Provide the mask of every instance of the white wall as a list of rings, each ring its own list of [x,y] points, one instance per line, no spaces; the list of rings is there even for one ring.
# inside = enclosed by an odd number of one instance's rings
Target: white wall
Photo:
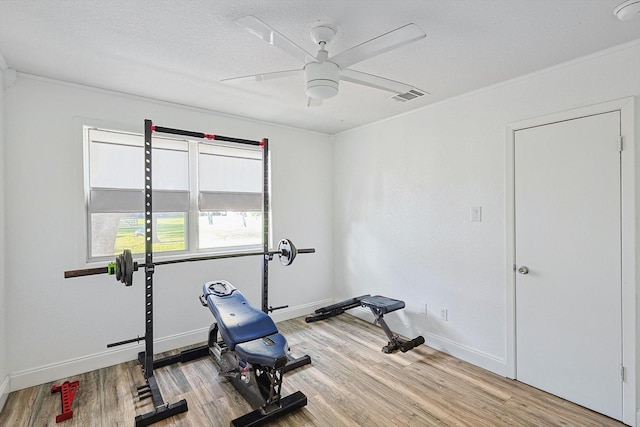
[[[6,328],[7,322],[6,317],[5,280],[5,230],[4,217],[5,213],[4,196],[4,190],[6,181],[4,171],[4,96],[3,71],[0,67],[0,178],[0,276],[0,410],[2,410],[9,391],[9,381],[8,370],[6,365],[7,355],[7,349]]]
[[[332,298],[332,145],[326,135],[256,122],[18,74],[18,81],[5,92],[5,165],[6,247],[6,259],[7,367],[14,390],[135,358],[142,345],[133,345],[107,350],[106,344],[144,334],[144,299],[141,273],[135,273],[133,287],[128,289],[107,275],[64,279],[62,271],[86,267],[83,182],[83,153],[80,125],[85,117],[143,131],[143,119],[150,118],[158,125],[250,139],[269,138],[271,147],[273,230],[274,242],[283,237],[291,238],[299,247],[316,247],[315,255],[300,255],[292,266],[284,268],[276,261],[270,265],[270,303],[274,306],[289,304],[290,308],[275,314],[277,320],[309,313]],[[204,281],[216,279],[230,280],[255,304],[260,307],[261,257],[233,259],[159,266],[154,277],[156,351],[161,351],[191,343],[205,341],[212,314],[198,302]]]
[[[506,258],[505,137],[507,123],[640,94],[640,44],[635,43],[434,105],[406,115],[337,135],[334,150],[334,184],[335,282],[341,298],[368,293],[378,293],[406,301],[407,309],[395,316],[389,316],[397,330],[405,330],[407,334],[424,333],[428,344],[501,374],[506,374],[507,340],[507,274],[512,274]],[[470,222],[470,209],[474,206],[482,206],[482,222]],[[449,320],[445,322],[440,319],[441,308],[448,309]],[[420,314],[427,303],[428,315]]]
[[[62,272],[85,266],[82,146],[78,125],[81,117],[142,128],[142,120],[151,117],[157,124],[253,139],[269,137],[272,147],[274,238],[289,237],[300,247],[314,246],[317,254],[302,256],[288,269],[271,263],[270,304],[288,304],[293,308],[275,314],[277,319],[306,314],[331,299],[378,293],[405,300],[408,309],[388,316],[395,330],[409,334],[425,333],[427,343],[498,373],[505,374],[507,351],[507,288],[505,194],[505,126],[513,121],[640,94],[640,44],[627,46],[451,100],[403,116],[337,135],[333,145],[327,136],[21,75],[3,94],[4,126],[4,189],[5,227],[4,278],[0,278],[0,299],[7,326],[4,338],[0,327],[0,345],[6,350],[4,366],[0,349],[0,381],[9,373],[13,390],[135,358],[141,346],[122,347],[107,351],[104,344],[144,333],[141,279],[137,274],[133,288],[125,288],[107,275],[64,280]],[[197,301],[203,281],[221,277],[239,286],[254,303],[259,305],[260,261],[256,257],[158,267],[156,277],[155,327],[158,351],[203,340],[212,317]],[[469,222],[469,208],[482,205],[483,222]],[[449,309],[449,322],[439,320],[440,308]],[[420,314],[426,302],[429,315]]]

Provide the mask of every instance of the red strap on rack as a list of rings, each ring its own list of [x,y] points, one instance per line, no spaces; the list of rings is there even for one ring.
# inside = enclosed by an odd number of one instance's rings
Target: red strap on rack
[[[79,385],[79,381],[78,380],[71,382],[65,381],[61,386],[53,385],[51,389],[51,393],[59,392],[61,393],[62,409],[62,413],[56,416],[56,423],[59,423],[65,420],[69,419],[73,417],[72,404],[77,391]]]

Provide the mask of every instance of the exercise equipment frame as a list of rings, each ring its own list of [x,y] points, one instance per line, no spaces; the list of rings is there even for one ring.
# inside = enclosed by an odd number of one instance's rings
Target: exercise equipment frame
[[[288,306],[271,307],[268,303],[268,262],[272,260],[275,253],[286,256],[283,265],[289,265],[295,257],[295,253],[314,253],[315,249],[296,249],[292,242],[286,239],[280,242],[284,246],[276,252],[269,252],[269,210],[270,206],[269,193],[269,147],[267,138],[257,141],[157,126],[148,119],[144,121],[144,185],[145,262],[138,267],[144,267],[145,277],[145,336],[108,344],[107,348],[145,340],[145,351],[138,354],[138,360],[142,367],[146,384],[137,388],[139,399],[152,398],[154,410],[135,417],[135,427],[144,427],[187,411],[188,407],[185,399],[173,403],[165,402],[154,375],[154,369],[172,364],[188,362],[209,355],[209,345],[183,351],[176,355],[154,360],[153,341],[153,277],[156,265],[212,259],[261,255],[263,259],[261,291],[262,295],[261,308],[263,312],[268,313]],[[263,147],[263,222],[262,227],[263,251],[259,253],[222,254],[208,257],[192,258],[154,263],[153,258],[153,229],[152,136],[154,132]],[[125,252],[118,260],[130,265],[120,272],[124,276],[117,279],[128,285],[132,284],[132,272],[137,270],[129,254]],[[110,269],[115,267],[108,266],[103,268],[65,271],[65,278],[76,277],[97,274],[111,273]],[[283,372],[311,363],[310,357],[306,355],[296,359],[289,359]],[[289,250],[289,256],[283,253]]]
[[[393,353],[398,350],[405,352],[425,343],[424,336],[419,336],[413,339],[407,340],[392,332],[384,319],[384,315],[391,312],[405,308],[404,301],[394,299],[378,295],[373,296],[367,294],[349,299],[315,310],[315,314],[305,318],[306,323],[310,323],[326,319],[343,314],[347,310],[359,307],[365,307],[369,308],[374,316],[374,324],[378,324],[383,330],[389,341],[382,349],[382,353]]]
[[[223,280],[214,280],[204,284],[200,300],[203,306],[209,308],[215,319],[209,330],[208,348],[213,360],[217,363],[220,376],[228,377],[254,410],[230,422],[233,427],[252,427],[261,425],[307,405],[307,398],[300,390],[282,398],[282,385],[288,361],[288,344],[286,338],[280,334],[276,325],[267,314],[253,307],[245,298],[240,291],[228,282]]]

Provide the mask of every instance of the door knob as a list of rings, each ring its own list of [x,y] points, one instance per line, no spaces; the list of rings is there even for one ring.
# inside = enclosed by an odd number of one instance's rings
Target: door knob
[[[529,271],[528,267],[524,266],[522,266],[517,269],[517,271],[521,274],[528,274],[529,272]]]

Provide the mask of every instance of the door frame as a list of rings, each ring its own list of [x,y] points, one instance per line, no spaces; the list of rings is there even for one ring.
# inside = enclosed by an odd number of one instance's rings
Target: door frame
[[[636,164],[640,165],[635,148],[635,98],[631,97],[513,122],[506,125],[505,146],[505,187],[506,249],[506,327],[506,377],[517,380],[516,339],[515,254],[515,132],[523,129],[555,123],[608,112],[620,111],[623,148],[621,159],[621,211],[622,241],[621,245],[622,267],[622,362],[625,369],[623,385],[623,423],[633,426],[640,425],[640,413],[637,417],[636,402],[636,314],[638,303],[636,299],[636,287],[637,243],[640,239],[636,232],[640,227],[634,220],[636,211],[636,188],[640,189],[640,174],[635,174]]]

